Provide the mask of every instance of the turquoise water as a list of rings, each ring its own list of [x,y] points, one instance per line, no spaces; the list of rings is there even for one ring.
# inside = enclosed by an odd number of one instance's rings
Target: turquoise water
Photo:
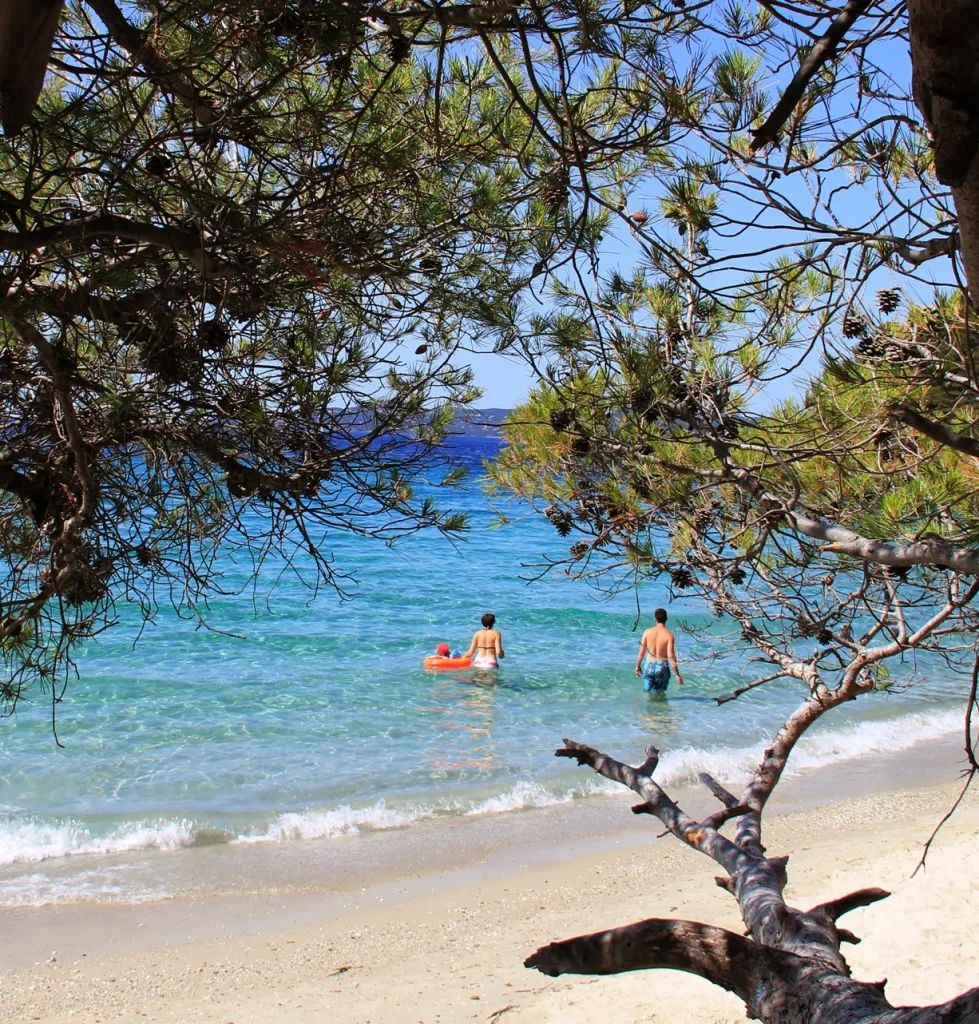
[[[165,612],[137,638],[135,615],[85,648],[58,721],[63,750],[51,738],[48,706],[26,706],[0,727],[0,906],[80,899],[140,899],[161,894],[119,883],[142,850],[168,850],[173,858],[202,843],[302,842],[411,825],[435,817],[495,814],[567,800],[603,787],[552,756],[562,737],[570,735],[634,757],[652,740],[666,752],[658,778],[679,783],[706,769],[736,783],[801,693],[793,682],[768,685],[718,709],[710,698],[745,679],[740,659],[696,663],[697,650],[680,633],[679,652],[690,661],[682,692],[672,685],[670,699],[646,697],[632,671],[637,645],[635,595],[603,600],[580,583],[526,583],[532,565],[567,548],[544,519],[524,515],[499,530],[477,474],[450,499],[472,514],[471,538],[455,547],[436,535],[413,536],[394,548],[356,537],[335,536],[330,551],[360,581],[348,602],[325,592],[314,597],[286,573],[267,602],[251,593],[214,599],[210,623],[243,639],[206,631]],[[798,750],[795,771],[867,755],[960,729],[960,683],[940,673],[902,697],[875,696],[836,712]],[[464,649],[485,610],[496,612],[508,657],[499,673],[426,673],[420,662],[441,640]],[[493,439],[461,439],[458,457],[476,467],[496,448]],[[709,623],[696,605],[673,604],[673,622]],[[646,620],[667,595],[650,584],[640,594]],[[238,567],[226,560],[226,584],[245,579]],[[262,583],[268,588],[278,569],[270,564]]]

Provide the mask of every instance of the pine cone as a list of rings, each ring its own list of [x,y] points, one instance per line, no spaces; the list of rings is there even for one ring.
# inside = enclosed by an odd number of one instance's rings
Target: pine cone
[[[576,513],[578,518],[583,521],[588,522],[599,520],[602,518],[602,510],[594,499],[580,498],[576,503]]]
[[[153,548],[147,545],[140,544],[135,550],[136,556],[141,565],[148,566],[155,565],[161,561],[159,553]]]
[[[572,516],[567,510],[558,508],[554,506],[548,506],[543,511],[544,516],[551,522],[561,537],[566,537],[571,531],[573,524]]]
[[[388,44],[388,55],[393,64],[398,65],[408,58],[411,52],[411,47],[412,41],[409,37],[400,35],[391,37]]]
[[[551,428],[556,432],[566,431],[573,424],[573,415],[568,409],[553,409],[549,416]]]
[[[173,162],[165,153],[155,153],[148,157],[145,164],[145,170],[151,175],[162,178],[167,176],[173,167]]]
[[[570,547],[569,552],[573,559],[578,560],[585,556],[588,551],[588,544],[585,542],[577,542]]]
[[[862,317],[855,315],[849,315],[844,318],[842,330],[844,337],[849,338],[865,337],[867,330],[867,326],[866,322]]]
[[[220,352],[226,347],[230,339],[230,332],[228,328],[221,320],[214,318],[203,323],[197,328],[196,337],[203,351]]]
[[[100,557],[90,563],[82,556],[60,582],[59,593],[67,604],[75,607],[99,601],[109,590],[105,579],[111,574],[112,564],[111,559]]]
[[[655,399],[655,393],[649,386],[640,386],[633,391],[631,395],[631,404],[634,412],[639,416],[643,416],[652,411]]]
[[[864,337],[855,347],[856,352],[868,358],[879,358],[885,354],[885,346],[876,338],[872,338]]]
[[[591,449],[591,444],[589,438],[582,436],[577,436],[571,440],[571,447],[572,451],[579,455],[588,453]]]
[[[894,311],[900,305],[900,291],[894,287],[889,289],[882,289],[877,292],[877,301],[878,307],[882,313],[888,314]]]
[[[542,200],[549,207],[559,207],[567,203],[570,180],[566,168],[559,167],[554,170],[546,173],[540,178],[539,193]]]
[[[742,584],[746,578],[746,574],[742,568],[737,565],[728,571],[727,576],[728,581],[736,585]]]
[[[827,628],[822,628],[816,635],[817,642],[821,645],[830,645],[833,641],[832,633]]]
[[[679,567],[671,572],[671,581],[673,586],[678,589],[685,589],[694,583],[694,579],[689,570],[683,567]]]
[[[140,361],[147,370],[157,374],[165,383],[191,383],[199,380],[203,370],[203,361],[201,353],[195,345],[189,344],[187,338],[177,333],[161,332],[154,333],[140,344]]]

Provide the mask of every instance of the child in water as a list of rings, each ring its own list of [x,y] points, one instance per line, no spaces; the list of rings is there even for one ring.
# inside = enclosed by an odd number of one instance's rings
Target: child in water
[[[458,650],[450,652],[450,646],[446,643],[442,642],[437,645],[435,654],[439,656],[449,658],[458,658],[462,656]]]

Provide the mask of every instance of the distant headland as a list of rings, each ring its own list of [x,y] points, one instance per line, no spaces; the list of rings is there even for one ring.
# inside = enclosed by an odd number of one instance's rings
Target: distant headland
[[[513,410],[500,408],[482,408],[480,409],[468,409],[459,411],[449,431],[450,434],[466,436],[502,437],[501,425]]]

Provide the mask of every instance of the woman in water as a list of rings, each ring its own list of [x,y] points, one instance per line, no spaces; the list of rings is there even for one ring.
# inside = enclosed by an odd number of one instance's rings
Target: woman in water
[[[481,620],[483,628],[474,634],[470,648],[463,656],[472,658],[473,668],[490,669],[498,668],[499,660],[505,656],[503,651],[500,631],[494,628],[495,616],[491,613],[485,613]]]

